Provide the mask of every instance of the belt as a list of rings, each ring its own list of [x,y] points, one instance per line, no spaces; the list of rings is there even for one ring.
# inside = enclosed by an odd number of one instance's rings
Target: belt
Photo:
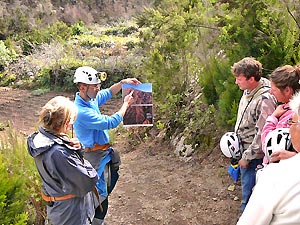
[[[46,202],[50,202],[59,201],[70,199],[75,197],[74,195],[70,194],[58,197],[49,196],[45,195],[42,191],[42,197]]]
[[[106,143],[108,144],[105,144],[101,145],[97,143],[93,145],[95,146],[90,148],[85,148],[85,152],[89,152],[99,150],[103,150],[103,151],[107,150],[110,146],[110,144]]]
[[[43,200],[47,201],[45,202],[49,202],[60,201],[70,199],[75,197],[74,195],[70,194],[58,197],[49,196],[45,195],[42,191],[42,196]],[[99,201],[99,206],[102,213],[103,211],[103,206],[102,208],[100,197],[98,192],[95,186],[93,189],[93,191],[96,196],[98,201]]]

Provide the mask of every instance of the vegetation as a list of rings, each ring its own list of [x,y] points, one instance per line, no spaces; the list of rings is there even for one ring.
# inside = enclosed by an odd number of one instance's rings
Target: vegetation
[[[2,132],[0,138],[0,144],[1,148],[0,155],[0,173],[1,177],[0,184],[0,218],[1,224],[16,224],[20,225],[25,224],[41,224],[45,217],[45,210],[40,195],[40,187],[41,183],[32,157],[27,153],[25,137],[10,127],[6,132]]]
[[[288,64],[294,65],[299,62],[299,14],[297,13],[298,5],[292,1],[283,2],[274,0],[230,1],[176,1],[164,0],[157,1],[154,8],[147,9],[141,16],[137,17],[137,24],[144,29],[142,33],[142,46],[145,53],[145,62],[140,68],[154,83],[154,89],[159,90],[156,94],[155,98],[160,100],[161,104],[167,104],[162,109],[162,114],[172,121],[178,120],[178,113],[174,113],[178,108],[169,103],[170,99],[178,98],[177,105],[188,100],[186,97],[191,87],[191,81],[197,80],[206,104],[213,105],[217,108],[216,114],[218,126],[224,126],[232,130],[235,122],[238,102],[241,94],[234,82],[230,69],[233,63],[246,56],[253,56],[262,62],[264,66],[264,76],[268,75],[272,70],[281,65]],[[192,129],[197,127],[190,127],[191,124],[184,124]],[[170,95],[175,97],[163,98]],[[185,117],[186,113],[181,111],[183,115]]]
[[[34,19],[25,13],[21,13],[22,8],[10,9],[20,13],[11,13],[11,18],[2,18],[0,22],[2,42],[0,40],[0,85],[7,85],[37,89],[36,94],[55,88],[72,91],[75,87],[72,82],[75,69],[82,65],[90,65],[98,70],[107,72],[109,76],[104,88],[122,78],[133,76],[144,82],[151,82],[153,86],[156,111],[156,121],[155,128],[164,133],[167,140],[177,135],[185,135],[185,144],[189,144],[198,152],[208,150],[217,145],[220,136],[225,129],[233,129],[239,99],[242,93],[234,83],[235,81],[230,71],[233,63],[246,56],[253,56],[263,63],[264,69],[263,74],[267,77],[270,72],[277,67],[285,64],[298,65],[300,58],[300,23],[299,5],[294,1],[264,0],[210,1],[190,0],[162,0],[153,2],[153,7],[148,7],[131,21],[122,20],[114,21],[94,16],[99,16],[94,9],[105,6],[97,1],[71,1],[73,5],[64,4],[65,14],[58,15],[53,7],[58,5],[58,1],[45,1],[49,4],[53,3],[47,12],[36,10]],[[15,202],[14,215],[6,213],[9,217],[1,215],[6,223],[31,221],[30,214],[24,212],[30,210],[30,205],[39,206],[38,201],[25,195],[22,189],[30,182],[36,185],[34,169],[29,166],[17,172],[6,157],[7,152],[1,151],[0,160],[3,182],[9,182],[10,188],[0,191],[0,208],[9,211],[10,203]],[[11,172],[21,175],[25,171],[32,174],[30,181],[20,179],[7,179]],[[1,145],[24,153],[25,146],[11,146],[19,142],[4,141]],[[138,136],[132,131],[131,136],[141,141],[149,139],[148,127],[144,136]],[[14,201],[20,197],[22,199],[26,197],[27,201]],[[13,190],[17,190],[16,196],[12,194]],[[100,22],[95,25],[96,17]],[[76,6],[81,7],[81,14]],[[60,18],[53,21],[49,18]],[[8,218],[16,218],[15,222]]]

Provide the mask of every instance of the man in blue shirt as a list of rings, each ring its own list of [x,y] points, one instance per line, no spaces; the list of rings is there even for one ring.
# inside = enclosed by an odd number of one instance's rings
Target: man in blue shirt
[[[109,162],[113,160],[116,152],[110,147],[108,130],[115,128],[123,121],[123,117],[128,107],[134,102],[134,98],[130,94],[125,97],[122,106],[117,112],[110,116],[101,114],[99,107],[107,102],[114,95],[118,93],[121,89],[123,84],[132,84],[137,85],[141,82],[134,78],[130,78],[124,79],[119,82],[114,84],[109,88],[100,90],[101,79],[100,74],[94,69],[88,66],[78,67],[75,72],[74,79],[79,91],[76,94],[75,99],[75,103],[78,108],[78,113],[76,121],[74,123],[74,128],[76,136],[85,148],[84,156],[98,172],[99,178],[97,185],[101,200],[101,205],[96,210],[92,225],[104,224],[104,220],[108,207],[108,195],[113,188],[118,178],[117,170],[114,169]]]

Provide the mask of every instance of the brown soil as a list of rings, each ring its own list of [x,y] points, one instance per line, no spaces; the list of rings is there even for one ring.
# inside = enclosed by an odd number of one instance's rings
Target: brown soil
[[[211,152],[196,156],[188,162],[174,155],[172,148],[166,144],[162,144],[157,138],[134,147],[129,145],[126,133],[131,131],[124,129],[116,138],[114,148],[120,150],[122,162],[120,170],[120,178],[115,189],[110,197],[110,205],[106,220],[109,225],[160,225],[164,224],[175,225],[185,225],[189,224],[206,225],[231,225],[236,223],[239,214],[240,200],[241,189],[239,184],[235,184],[235,190],[229,192],[228,187],[234,183],[227,173],[228,160],[221,154],[219,148],[215,148]],[[74,93],[52,92],[39,96],[31,96],[28,90],[13,89],[0,87],[0,123],[5,124],[10,120],[14,128],[27,135],[36,129],[39,109],[49,100],[56,95],[62,95],[74,99]],[[112,100],[103,108],[103,112],[109,114],[116,111],[120,105],[120,100]]]

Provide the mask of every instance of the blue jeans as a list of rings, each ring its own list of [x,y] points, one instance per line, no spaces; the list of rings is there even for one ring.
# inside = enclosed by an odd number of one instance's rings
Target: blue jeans
[[[250,161],[248,168],[240,168],[241,176],[242,194],[242,200],[241,211],[243,212],[249,200],[252,193],[252,190],[255,185],[256,179],[256,171],[257,165],[261,165],[263,161],[263,159],[255,159]]]

